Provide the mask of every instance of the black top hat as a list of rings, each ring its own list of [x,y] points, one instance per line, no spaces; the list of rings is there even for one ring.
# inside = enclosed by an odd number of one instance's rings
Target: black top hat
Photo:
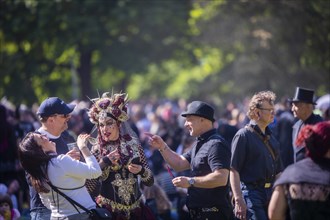
[[[314,92],[313,90],[297,87],[296,90],[294,98],[289,100],[291,103],[298,102],[310,103],[311,104],[316,105],[316,104],[313,100],[314,96]]]
[[[208,104],[204,102],[198,101],[192,101],[188,106],[188,107],[187,111],[182,113],[181,116],[185,117],[188,115],[194,115],[202,117],[207,119],[213,122],[215,121],[214,116],[214,111],[213,107]]]

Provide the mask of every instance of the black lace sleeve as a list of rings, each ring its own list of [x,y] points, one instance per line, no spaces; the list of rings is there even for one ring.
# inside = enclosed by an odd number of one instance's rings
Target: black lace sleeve
[[[140,145],[138,148],[140,156],[141,156],[141,163],[143,167],[142,171],[144,171],[140,174],[141,176],[141,181],[144,185],[148,186],[152,186],[154,182],[154,179],[153,174],[150,168],[149,167],[148,162],[143,150],[142,146]]]

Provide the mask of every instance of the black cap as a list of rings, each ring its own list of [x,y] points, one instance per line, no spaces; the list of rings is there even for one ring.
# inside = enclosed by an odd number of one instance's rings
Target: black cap
[[[316,105],[316,104],[313,99],[314,97],[314,92],[313,90],[297,87],[295,93],[295,95],[293,99],[289,99],[289,100],[291,103],[298,102],[310,103],[311,104]]]
[[[68,114],[72,112],[74,110],[75,106],[74,104],[67,104],[63,101],[57,97],[50,97],[48,98],[42,102],[37,112],[37,115],[39,115],[42,117],[48,117],[55,114]]]
[[[182,113],[181,116],[185,117],[188,115],[194,115],[202,117],[207,119],[213,122],[215,121],[214,116],[214,108],[208,104],[204,102],[200,101],[192,101],[188,106],[188,107],[187,111]]]

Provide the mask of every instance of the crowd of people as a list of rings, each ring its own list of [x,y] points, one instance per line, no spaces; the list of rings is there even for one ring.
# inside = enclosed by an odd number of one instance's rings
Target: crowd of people
[[[128,102],[127,93],[105,93],[89,102],[72,102],[68,104],[57,97],[46,98],[39,106],[31,108],[22,105],[15,107],[3,98],[0,105],[0,120],[4,126],[0,127],[0,219],[89,219],[89,215],[83,209],[74,206],[62,196],[54,191],[54,187],[78,202],[88,209],[103,207],[109,210],[113,219],[155,219],[160,220],[193,219],[285,219],[289,217],[296,220],[301,216],[313,216],[301,213],[316,212],[317,219],[324,219],[330,214],[325,207],[329,207],[330,182],[329,157],[329,106],[325,109],[315,109],[314,90],[297,87],[293,98],[276,103],[276,94],[271,91],[259,91],[245,103],[240,105],[229,103],[224,111],[216,111],[212,104],[202,101],[194,101],[188,104],[185,100],[152,102]],[[306,177],[295,170],[311,165],[314,178]],[[311,200],[305,192],[312,187],[318,192]],[[301,209],[309,205],[321,204],[318,209]],[[293,173],[297,173],[297,179],[292,179]],[[315,179],[319,175],[324,175],[319,181]],[[222,116],[216,118],[216,113]]]

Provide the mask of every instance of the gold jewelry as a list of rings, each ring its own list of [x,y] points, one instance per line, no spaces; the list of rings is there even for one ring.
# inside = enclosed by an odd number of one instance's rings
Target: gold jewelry
[[[105,205],[110,205],[115,211],[119,210],[120,211],[129,212],[134,209],[140,207],[141,199],[141,197],[133,203],[129,205],[118,203],[111,200],[102,196],[103,195],[99,195],[96,199],[97,202],[100,206]]]

